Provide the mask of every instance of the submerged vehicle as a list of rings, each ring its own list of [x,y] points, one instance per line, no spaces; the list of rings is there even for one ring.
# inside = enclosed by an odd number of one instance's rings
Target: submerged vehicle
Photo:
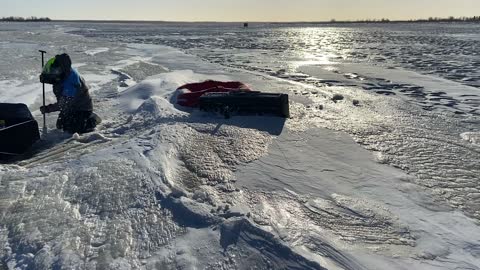
[[[266,93],[258,91],[252,91],[248,86],[243,83],[234,81],[230,82],[223,82],[210,80],[204,82],[187,84],[179,87],[177,90],[182,91],[177,97],[177,104],[188,107],[198,107],[200,110],[210,112],[218,112],[229,118],[232,114],[245,115],[272,115],[287,118],[289,117],[289,99],[287,94],[273,93]]]
[[[34,143],[40,139],[40,135],[37,121],[33,117],[28,107],[24,104],[20,104],[0,103],[0,160],[4,160],[23,154],[29,150]]]

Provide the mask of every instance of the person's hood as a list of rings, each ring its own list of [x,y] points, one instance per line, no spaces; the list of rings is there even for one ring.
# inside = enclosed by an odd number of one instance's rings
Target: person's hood
[[[44,83],[53,84],[57,83],[62,81],[70,75],[72,69],[71,65],[72,63],[70,58],[68,54],[61,54],[49,59],[44,67],[40,76],[40,81]]]

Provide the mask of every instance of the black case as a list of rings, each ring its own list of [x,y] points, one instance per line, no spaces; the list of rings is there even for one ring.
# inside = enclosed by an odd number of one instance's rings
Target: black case
[[[0,120],[4,120],[5,125],[4,129],[0,127],[0,159],[4,159],[13,156],[22,154],[29,150],[34,143],[40,139],[38,124],[25,104],[16,104],[0,103]]]

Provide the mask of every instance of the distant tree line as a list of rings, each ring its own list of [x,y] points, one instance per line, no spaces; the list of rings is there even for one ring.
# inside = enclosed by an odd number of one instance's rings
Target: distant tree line
[[[380,19],[372,19],[358,20],[352,21],[348,20],[346,21],[338,21],[335,19],[333,19],[329,22],[334,23],[385,23],[392,22],[388,19],[384,18]]]
[[[459,21],[471,22],[474,21],[480,21],[480,16],[468,17],[455,17],[451,16],[447,18],[430,17],[428,20],[418,20],[420,21],[424,21],[435,22],[440,21],[440,22]]]
[[[36,17],[34,16],[25,18],[23,17],[19,17],[9,16],[11,17],[6,17],[0,18],[0,21],[11,22],[50,22],[51,20],[50,18],[46,17]]]
[[[346,21],[338,21],[334,19],[333,19],[329,22],[334,23],[380,23],[401,22],[480,22],[480,16],[466,17],[455,17],[451,16],[447,18],[433,17],[426,19],[404,20],[390,20],[385,18],[379,19],[368,19],[364,20]]]

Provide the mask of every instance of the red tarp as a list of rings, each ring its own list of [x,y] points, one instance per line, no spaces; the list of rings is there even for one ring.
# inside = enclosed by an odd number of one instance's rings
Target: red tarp
[[[182,105],[180,106],[194,107],[198,106],[199,99],[203,94],[211,92],[220,92],[243,91],[252,91],[248,86],[241,82],[233,81],[229,82],[225,82],[209,80],[204,82],[187,84],[180,86],[177,90],[183,89],[187,92],[182,93],[177,96],[177,104]]]

